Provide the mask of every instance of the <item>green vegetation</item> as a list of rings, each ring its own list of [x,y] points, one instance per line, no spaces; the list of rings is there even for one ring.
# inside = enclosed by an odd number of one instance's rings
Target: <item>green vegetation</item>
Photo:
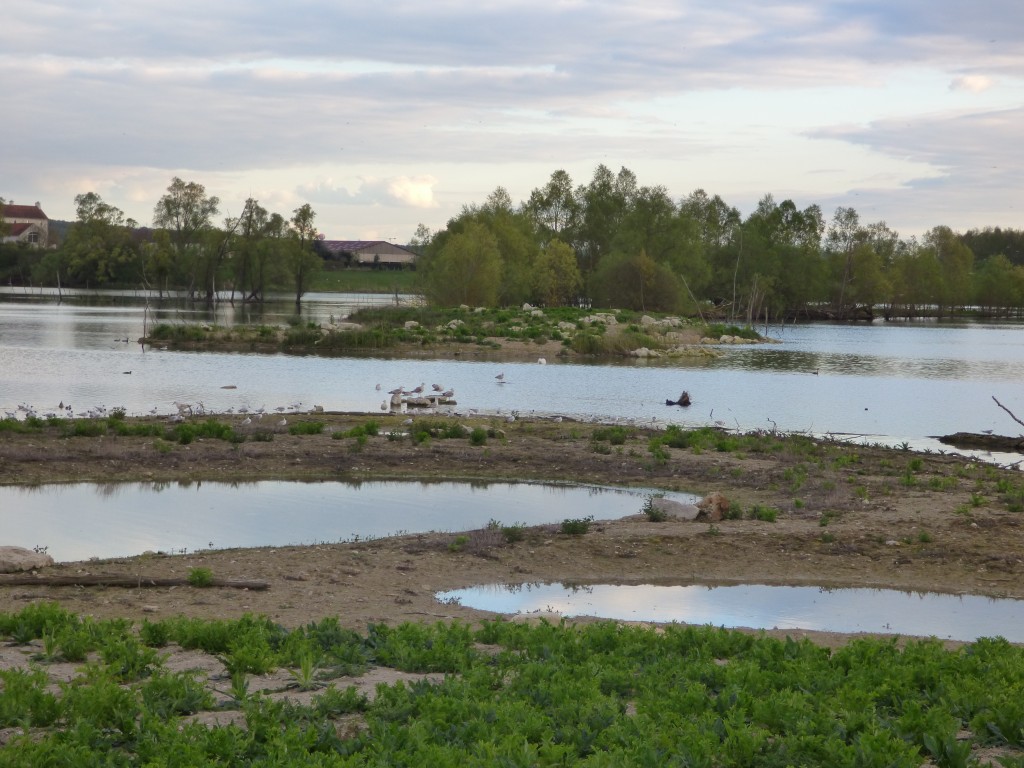
[[[200,765],[216,764],[335,765],[709,765],[950,766],[978,764],[980,750],[1003,766],[1021,766],[1024,746],[1024,650],[1001,639],[983,639],[953,651],[932,640],[855,639],[833,650],[790,639],[780,640],[709,627],[665,626],[658,630],[603,621],[581,625],[488,621],[475,628],[459,623],[371,625],[363,636],[330,619],[289,630],[252,615],[232,622],[177,618],[136,627],[125,621],[97,621],[66,613],[55,604],[39,603],[0,617],[0,636],[9,642],[42,642],[46,637],[74,638],[97,654],[66,682],[53,683],[48,668],[60,655],[0,670],[0,727],[11,728],[0,761],[5,765]],[[166,642],[218,657],[226,666],[231,685],[214,698],[211,681],[198,671],[169,672]],[[407,672],[444,674],[435,681],[403,681],[379,686],[372,701],[353,687],[334,683],[340,675],[358,674],[372,664]],[[249,675],[284,668],[292,681],[282,688],[315,691],[306,704],[250,690]],[[237,709],[246,724],[210,726],[191,723],[190,715],[219,709]],[[149,640],[161,639],[159,654]]]
[[[590,526],[593,521],[593,516],[588,516],[583,518],[568,518],[562,521],[560,529],[563,534],[578,536],[586,534],[589,530]]]
[[[200,567],[195,567],[190,569],[187,579],[190,585],[196,587],[209,587],[213,582],[213,575],[211,569]]]

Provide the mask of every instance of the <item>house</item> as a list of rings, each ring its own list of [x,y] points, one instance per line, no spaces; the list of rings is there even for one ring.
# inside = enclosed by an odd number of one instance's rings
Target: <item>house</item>
[[[16,205],[12,203],[5,203],[0,210],[0,214],[7,225],[7,231],[3,238],[3,243],[26,243],[39,247],[44,247],[48,244],[49,234],[49,220],[45,213],[41,210],[40,203],[37,202],[33,205]]]
[[[406,248],[383,241],[361,241],[323,240],[318,243],[318,248],[325,260],[341,262],[349,266],[370,266],[393,269],[414,268],[417,257],[416,253]]]

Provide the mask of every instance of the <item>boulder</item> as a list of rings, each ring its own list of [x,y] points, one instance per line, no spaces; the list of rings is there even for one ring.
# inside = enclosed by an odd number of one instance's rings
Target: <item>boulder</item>
[[[710,522],[718,522],[725,518],[728,512],[730,504],[728,499],[722,494],[718,492],[713,492],[704,498],[696,505],[699,511],[695,519]]]
[[[663,513],[669,517],[674,519],[687,520],[691,521],[697,519],[700,510],[696,505],[688,504],[673,500],[660,497],[656,497],[651,500],[651,506],[656,510]]]
[[[418,328],[420,324],[416,321],[412,320],[409,320],[404,323],[404,328],[408,330]]]
[[[26,571],[53,565],[54,561],[52,557],[46,554],[15,546],[0,546],[0,573],[10,573]]]

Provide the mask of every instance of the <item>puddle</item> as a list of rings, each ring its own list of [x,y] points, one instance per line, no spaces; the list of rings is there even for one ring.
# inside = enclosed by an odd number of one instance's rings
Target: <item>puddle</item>
[[[5,543],[29,548],[44,547],[55,560],[65,561],[137,555],[148,550],[181,553],[201,549],[309,544],[384,537],[397,534],[478,529],[495,520],[504,524],[538,525],[593,515],[595,519],[613,519],[640,513],[649,490],[593,486],[514,483],[398,482],[321,482],[309,483],[268,481],[252,483],[181,483],[66,484],[0,487],[0,525]],[[681,502],[694,503],[697,497],[687,494],[666,494]]]
[[[466,607],[506,614],[552,611],[567,617],[586,616],[629,621],[676,622],[737,628],[812,630],[845,633],[884,633],[967,641],[983,637],[1001,636],[1012,642],[1024,642],[1024,601],[877,589],[836,589],[755,585],[713,586],[610,585],[600,584],[580,586],[558,584],[490,585],[439,593],[435,597],[442,602],[454,601]]]

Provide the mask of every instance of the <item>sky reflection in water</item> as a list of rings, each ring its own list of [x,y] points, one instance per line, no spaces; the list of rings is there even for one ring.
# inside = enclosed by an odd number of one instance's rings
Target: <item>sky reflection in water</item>
[[[834,589],[756,585],[717,586],[605,585],[524,584],[515,586],[489,585],[438,593],[439,601],[455,601],[464,606],[505,614],[553,611],[567,617],[588,616],[627,621],[678,622],[729,627],[796,629],[854,633],[864,632],[936,637],[969,642],[980,637],[1002,636],[1013,642],[1024,642],[1024,601],[875,589]]]

